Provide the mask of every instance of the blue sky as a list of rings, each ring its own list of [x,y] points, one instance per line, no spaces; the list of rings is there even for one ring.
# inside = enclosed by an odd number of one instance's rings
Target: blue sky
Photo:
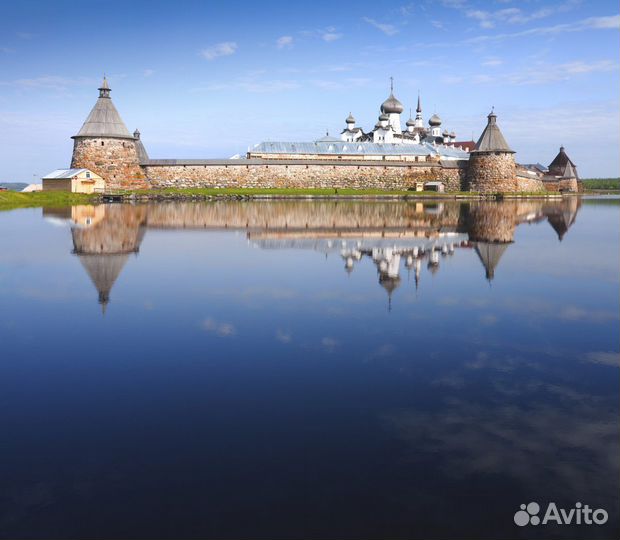
[[[620,175],[619,58],[619,11],[618,2],[577,0],[541,1],[422,0],[411,2],[189,2],[127,1],[81,2],[24,0],[0,5],[0,181],[33,181],[54,168],[69,166],[72,144],[70,136],[76,133],[96,100],[103,71],[108,75],[114,101],[130,131],[138,127],[151,158],[192,158],[229,157],[262,140],[314,140],[327,131],[338,135],[350,110],[366,130],[375,124],[379,106],[389,93],[389,76],[395,78],[395,94],[407,108],[414,107],[419,88],[426,120],[435,111],[460,140],[479,136],[491,106],[495,106],[499,123],[519,162],[551,162],[562,142],[584,178]]]

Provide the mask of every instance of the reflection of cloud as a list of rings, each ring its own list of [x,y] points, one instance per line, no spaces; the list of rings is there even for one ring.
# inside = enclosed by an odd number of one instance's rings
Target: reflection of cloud
[[[492,314],[487,314],[480,316],[479,320],[480,324],[487,326],[489,326],[493,325],[497,323],[498,317]]]
[[[236,333],[236,329],[232,324],[228,323],[219,322],[214,319],[210,317],[203,321],[202,325],[204,330],[211,333],[214,333],[220,337],[228,337],[232,336]]]
[[[620,367],[620,353],[618,352],[595,351],[586,354],[586,360],[592,363],[616,367]]]
[[[391,344],[388,343],[381,346],[373,351],[368,355],[368,359],[371,360],[385,358],[393,355],[395,351],[395,347]]]
[[[616,311],[610,311],[590,309],[585,309],[575,306],[565,306],[538,298],[531,297],[505,298],[500,307],[515,314],[528,315],[531,317],[541,318],[539,317],[575,321],[599,322],[618,319],[620,316]]]
[[[488,353],[484,351],[477,352],[477,354],[475,359],[464,364],[467,369],[477,370],[480,369],[490,369],[501,372],[509,372],[514,371],[516,365],[524,365],[524,362],[520,359],[507,356],[501,357],[490,357]]]
[[[572,321],[582,321],[584,320],[592,322],[598,322],[608,320],[613,320],[618,318],[617,312],[600,310],[587,310],[574,306],[568,306],[559,313],[559,318]]]
[[[528,489],[543,491],[547,484],[572,495],[585,497],[592,493],[616,493],[619,468],[617,448],[618,428],[613,409],[602,408],[594,398],[573,391],[562,393],[562,402],[555,405],[530,399],[523,400],[527,405],[518,406],[513,404],[490,406],[452,397],[440,412],[401,411],[388,415],[385,419],[389,426],[404,440],[411,444],[412,450],[409,458],[414,460],[429,453],[442,457],[444,472],[452,478],[463,478],[473,474],[498,475],[511,477]],[[536,389],[529,392],[526,386],[519,389],[520,398],[533,396]],[[458,384],[458,377],[453,377],[441,382]],[[578,452],[578,467],[571,454]]]
[[[268,306],[270,302],[291,300],[299,296],[299,292],[293,289],[289,289],[280,287],[247,287],[240,289],[225,289],[221,288],[209,291],[210,295],[226,297],[227,301],[234,301],[247,307],[256,308],[260,308]]]
[[[465,378],[455,373],[449,373],[433,381],[433,385],[439,386],[443,386],[451,388],[463,388],[465,385]]]
[[[292,340],[292,334],[289,332],[284,331],[280,329],[279,328],[276,332],[276,340],[280,341],[282,343],[290,343]]]
[[[333,338],[329,337],[323,337],[321,341],[321,345],[326,349],[330,351],[333,351],[338,344],[339,344],[338,341]]]

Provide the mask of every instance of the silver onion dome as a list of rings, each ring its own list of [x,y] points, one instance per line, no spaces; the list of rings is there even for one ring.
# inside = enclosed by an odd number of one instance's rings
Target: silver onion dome
[[[400,101],[391,93],[389,97],[382,103],[381,108],[381,112],[388,114],[395,113],[401,114],[404,110],[404,107]]]
[[[440,126],[442,122],[440,118],[437,114],[433,114],[430,118],[428,122],[430,126]]]

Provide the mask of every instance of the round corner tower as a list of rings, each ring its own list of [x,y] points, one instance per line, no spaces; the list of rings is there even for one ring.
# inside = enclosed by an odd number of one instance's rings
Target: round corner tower
[[[100,175],[106,181],[106,187],[129,189],[137,189],[149,187],[140,164],[139,148],[136,143],[136,137],[131,135],[123,122],[110,97],[111,90],[105,77],[99,90],[99,97],[79,132],[73,136],[74,145],[71,163],[71,168],[86,168]]]
[[[467,172],[467,180],[471,191],[486,193],[509,192],[514,192],[518,190],[514,152],[508,145],[499,128],[496,121],[497,117],[492,110],[488,117],[488,123],[470,156]]]

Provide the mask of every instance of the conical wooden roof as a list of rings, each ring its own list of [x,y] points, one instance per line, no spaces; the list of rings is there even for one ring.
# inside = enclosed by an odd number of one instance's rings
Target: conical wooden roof
[[[577,175],[575,168],[570,160],[566,163],[562,177],[564,179],[569,179],[578,178]]]
[[[496,122],[497,116],[493,111],[488,116],[488,123],[480,137],[475,147],[474,152],[498,152],[515,153],[508,145]]]
[[[86,120],[79,131],[74,137],[109,137],[133,139],[134,138],[129,132],[113,103],[110,97],[110,89],[106,79],[104,78],[102,85],[99,89],[99,97]]]
[[[561,145],[559,152],[549,166],[548,169],[549,174],[555,176],[561,176],[564,174],[567,164],[571,164],[574,168],[575,165],[570,159],[566,153],[565,148]]]

